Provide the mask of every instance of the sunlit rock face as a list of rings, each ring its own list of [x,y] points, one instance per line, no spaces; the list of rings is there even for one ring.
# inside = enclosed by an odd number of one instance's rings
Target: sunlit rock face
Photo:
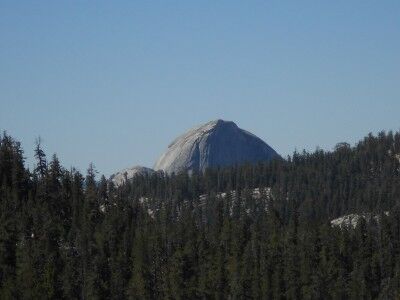
[[[345,215],[335,219],[331,220],[331,226],[343,228],[343,227],[352,228],[356,228],[356,227],[361,220],[365,220],[366,222],[370,222],[373,220],[378,223],[380,222],[380,215],[376,214],[368,213],[357,213],[359,214],[354,213],[356,214],[351,214]],[[386,211],[382,213],[387,216],[389,215],[389,211]]]
[[[110,179],[114,184],[114,185],[119,186],[126,182],[126,181],[131,179],[135,177],[135,176],[139,176],[152,175],[155,171],[149,168],[144,167],[140,166],[133,166],[135,167],[127,168],[116,173],[111,176]]]
[[[173,141],[165,152],[161,156],[153,168],[156,170],[161,170],[169,174],[187,171],[189,172],[198,171],[202,172],[208,168],[238,165],[246,163],[251,163],[264,162],[279,157],[275,150],[258,137],[238,127],[235,123],[230,121],[215,120],[190,130]]]

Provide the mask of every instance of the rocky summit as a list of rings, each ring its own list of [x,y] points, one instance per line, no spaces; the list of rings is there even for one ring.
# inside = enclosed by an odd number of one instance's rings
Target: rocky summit
[[[203,171],[208,168],[229,166],[247,163],[254,163],[268,161],[279,156],[274,149],[273,149],[261,139],[247,131],[239,128],[234,122],[221,120],[215,120],[190,130],[173,141],[168,147],[165,153],[163,153],[155,165],[153,169],[163,171],[169,174],[185,171]]]
[[[152,169],[140,166],[133,166],[135,167],[127,168],[116,173],[111,176],[110,179],[117,186],[119,186],[126,182],[126,181],[131,179],[135,177],[136,176],[142,176],[151,175],[155,172]]]

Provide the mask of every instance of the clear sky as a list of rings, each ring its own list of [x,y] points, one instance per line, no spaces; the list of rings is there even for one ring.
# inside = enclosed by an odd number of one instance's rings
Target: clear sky
[[[66,167],[75,166],[84,172],[90,162],[94,162],[99,172],[108,175],[119,169],[139,164],[151,167],[173,138],[195,125],[219,118],[235,121],[239,126],[256,134],[284,156],[298,149],[314,150],[318,146],[329,151],[337,142],[346,141],[353,144],[370,132],[400,129],[400,1],[350,1],[280,1],[71,1],[32,1],[0,0],[0,128],[22,142],[28,163],[31,162],[35,138],[41,135],[48,156],[55,152]]]

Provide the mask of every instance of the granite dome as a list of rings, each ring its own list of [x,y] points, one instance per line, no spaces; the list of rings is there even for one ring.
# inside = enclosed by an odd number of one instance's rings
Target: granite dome
[[[111,174],[110,180],[117,186],[119,186],[123,184],[128,180],[132,179],[136,176],[149,176],[153,174],[154,174],[154,170],[141,166],[135,166],[133,167],[124,169],[112,175]]]
[[[170,174],[185,171],[203,171],[209,167],[228,166],[237,164],[252,163],[267,161],[279,156],[273,149],[262,140],[256,136],[238,127],[234,122],[221,120],[216,120],[192,129],[180,136],[171,143],[165,153],[163,153],[153,168]]]

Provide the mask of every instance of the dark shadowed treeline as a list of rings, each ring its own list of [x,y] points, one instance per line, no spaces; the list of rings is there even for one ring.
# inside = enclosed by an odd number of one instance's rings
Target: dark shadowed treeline
[[[64,170],[56,156],[47,158],[38,141],[35,153],[37,163],[34,170],[26,170],[21,145],[5,133],[0,140],[0,299],[260,299],[398,299],[400,292],[400,134],[381,133],[377,136],[370,135],[353,148],[341,142],[333,152],[295,153],[289,158],[255,166],[244,166],[208,171],[204,174],[167,176],[160,174],[137,178],[117,188],[103,177],[97,179],[95,167],[91,165],[84,176],[75,170]],[[357,212],[377,215],[369,221],[360,221],[356,227],[331,227],[330,220],[339,216]]]

